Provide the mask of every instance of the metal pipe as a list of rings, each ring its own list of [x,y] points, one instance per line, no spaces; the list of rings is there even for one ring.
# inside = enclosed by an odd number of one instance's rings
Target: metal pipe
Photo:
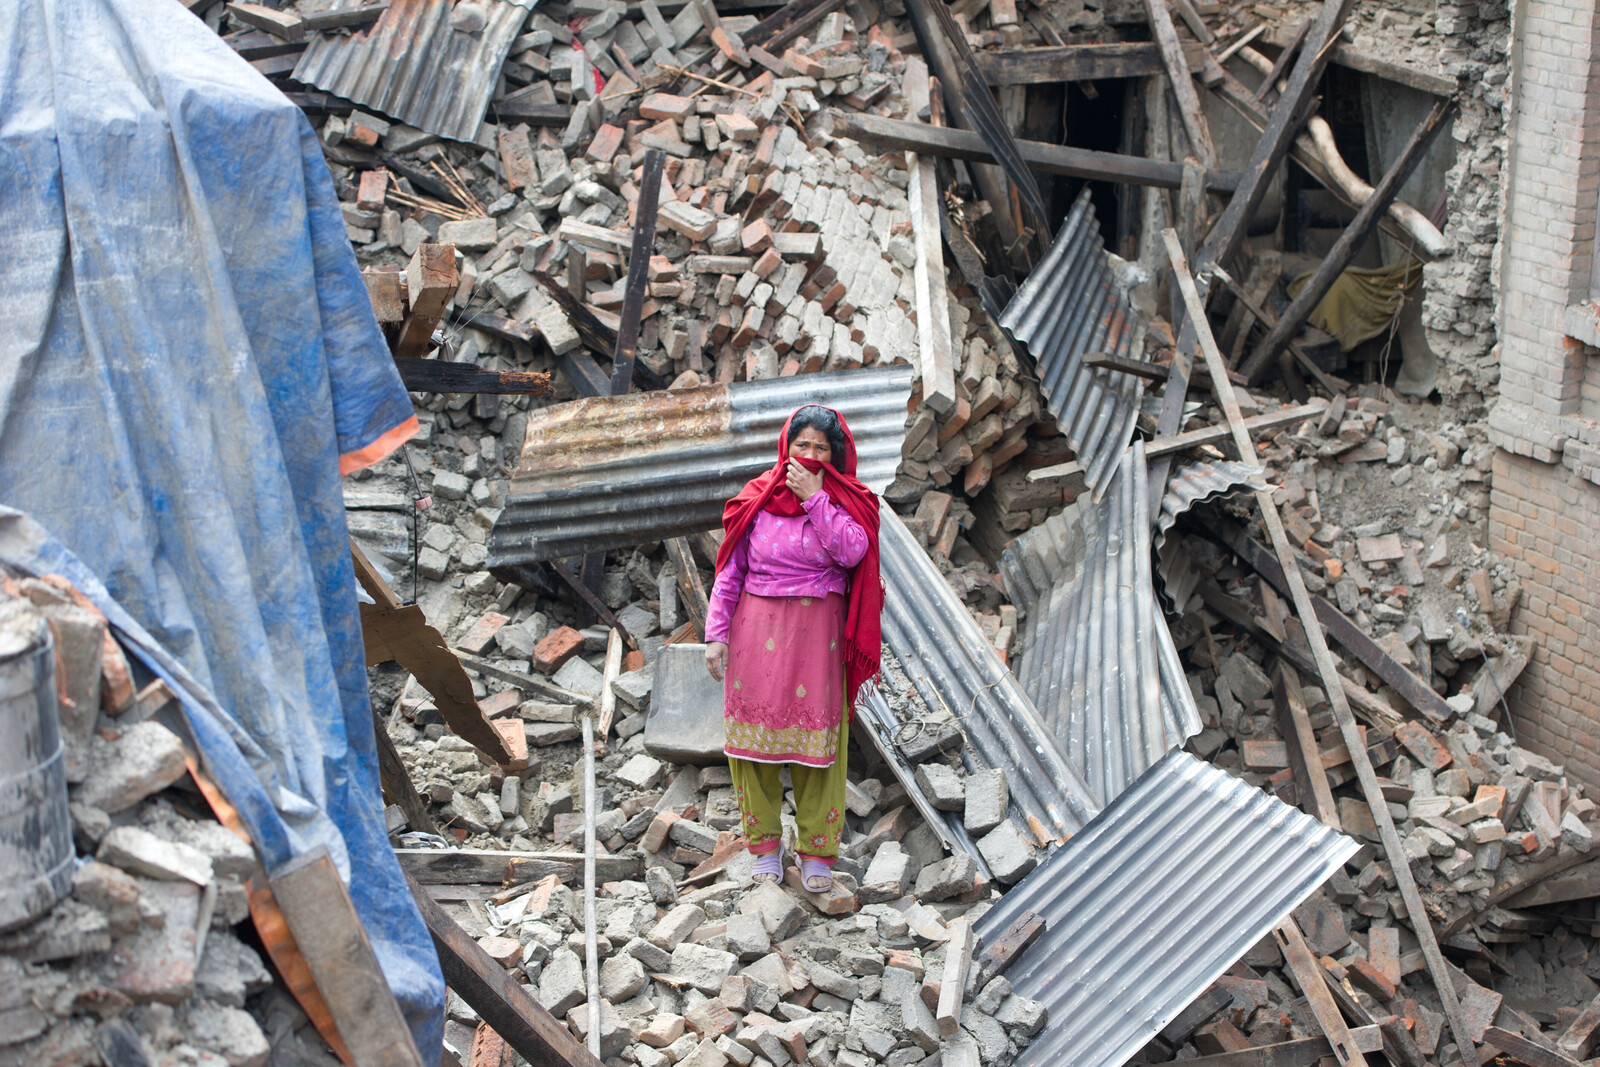
[[[585,967],[587,984],[588,1016],[587,1044],[590,1052],[597,1058],[601,1055],[600,1034],[601,1020],[595,894],[596,870],[596,823],[595,808],[596,798],[594,746],[595,740],[593,717],[586,714],[582,721],[584,756],[584,836],[585,845],[584,868],[585,952]]]

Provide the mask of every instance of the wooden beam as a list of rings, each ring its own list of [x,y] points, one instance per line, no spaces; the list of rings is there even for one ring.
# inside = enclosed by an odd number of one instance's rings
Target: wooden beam
[[[1024,911],[990,943],[986,946],[976,960],[980,975],[980,983],[986,983],[993,978],[1003,975],[1019,957],[1046,932],[1047,924],[1043,916],[1033,912]]]
[[[407,291],[410,310],[393,348],[393,355],[398,358],[416,358],[425,355],[431,344],[433,331],[459,286],[454,245],[426,243],[418,246],[406,269]]]
[[[1147,461],[1206,445],[1214,445],[1229,439],[1231,432],[1230,428],[1223,425],[1202,428],[1152,440],[1146,443]],[[1293,424],[1324,414],[1328,404],[1319,401],[1302,405],[1297,405],[1245,419],[1246,428],[1253,433]],[[1027,481],[1038,482],[1082,476],[1082,465],[1075,461],[1036,469],[1029,472]]]
[[[1531,1067],[1581,1067],[1580,1063],[1559,1051],[1555,1051],[1521,1034],[1492,1024],[1485,1030],[1485,1043],[1499,1050],[1515,1062]]]
[[[287,41],[303,41],[305,34],[304,20],[293,12],[276,10],[263,4],[239,2],[227,4],[227,13],[239,22],[271,34]]]
[[[397,1067],[423,1067],[424,1062],[415,1045],[408,1025],[381,969],[366,932],[326,846],[318,847],[287,862],[268,877],[272,897],[282,912],[299,953],[304,960],[354,1064],[391,1064]]]
[[[423,888],[412,879],[411,891],[432,937],[446,983],[514,1049],[530,1063],[545,1065],[564,1064],[570,1067],[603,1067],[602,1063],[575,1038],[563,1023],[557,1020],[432,899]]]
[[[512,885],[553,875],[563,883],[578,884],[583,867],[584,854],[575,852],[516,852],[487,849],[418,849],[400,848],[395,853],[407,875],[422,884],[463,885]],[[637,856],[598,856],[597,877],[603,882],[642,877],[642,860]]]
[[[1312,276],[1241,368],[1252,383],[1259,381],[1270,364],[1304,325],[1314,310],[1354,258],[1405,182],[1425,156],[1434,139],[1455,114],[1455,104],[1452,99],[1438,102],[1415,130],[1401,154],[1390,166],[1370,196],[1321,262]]]
[[[606,657],[604,662],[603,683],[598,705],[598,720],[596,731],[599,743],[604,747],[614,719],[616,698],[611,685],[620,672],[623,655],[623,642],[619,630],[609,630]]]
[[[368,665],[394,660],[411,673],[431,696],[451,731],[471,744],[495,762],[504,765],[514,758],[504,739],[484,713],[474,697],[470,680],[436,628],[429,625],[420,605],[403,605],[354,541],[349,542],[357,580],[376,603],[359,605],[364,648]]]
[[[1317,742],[1301,692],[1299,677],[1292,666],[1280,659],[1273,674],[1273,694],[1282,734],[1286,738],[1290,764],[1299,788],[1300,807],[1325,824],[1335,829],[1342,829],[1337,809],[1320,756]]]
[[[1038,47],[978,53],[978,66],[991,86],[1041,84],[1146,76],[1164,72],[1159,50],[1154,44],[1139,42]]]
[[[1354,718],[1314,608],[1269,489],[1256,492],[1257,505],[1289,584],[1290,594],[1373,819],[1405,905],[1408,918],[1421,947],[1465,1067],[1479,1067],[1453,982],[1410,868],[1410,860],[1395,829],[1392,815],[1368,756],[1364,738]],[[1242,418],[1231,382],[1226,377],[1225,364],[1212,336],[1202,302],[1173,229],[1162,234],[1206,363],[1213,371],[1218,400],[1233,432],[1236,446],[1241,456],[1254,456],[1254,448]],[[1346,0],[1326,0],[1331,5]]]
[[[916,244],[914,286],[919,356],[923,397],[933,411],[943,417],[956,408],[955,358],[948,310],[947,289],[940,222],[938,181],[933,160],[908,151],[906,155],[910,212]],[[903,83],[908,100],[908,113],[914,115],[929,105],[930,81],[926,64],[916,55],[906,59]]]
[[[474,364],[433,359],[397,360],[397,366],[407,390],[413,392],[536,395],[542,395],[550,390],[551,376],[548,372],[520,371],[497,371],[480,368]]]
[[[939,17],[941,13],[948,19],[950,13],[939,11],[945,0],[905,0],[905,9],[922,51],[924,61],[938,81],[948,111],[958,125],[971,129],[971,121],[966,117],[964,96],[965,80],[959,67],[954,42],[947,37]],[[1010,249],[1016,242],[1020,233],[1010,210],[1006,179],[1000,167],[990,162],[971,167],[972,176],[982,196],[993,209],[1002,244]]]
[[[1291,916],[1273,930],[1273,934],[1291,973],[1306,999],[1338,1063],[1346,1067],[1366,1067],[1365,1057],[1357,1046],[1324,981],[1321,967],[1307,945],[1295,919]]]
[[[1213,275],[1222,280],[1244,310],[1262,324],[1264,329],[1269,329],[1277,322],[1277,317],[1268,307],[1257,303],[1222,267],[1218,266],[1213,269]],[[1306,352],[1298,340],[1290,340],[1289,349],[1299,364],[1312,375],[1331,398],[1347,389],[1349,384],[1326,374]],[[1241,323],[1239,343],[1243,344],[1248,334],[1248,326]]]
[[[426,804],[417,791],[406,767],[381,717],[374,707],[373,713],[382,792],[404,813],[410,830],[441,836],[440,830],[434,822]]]
[[[637,353],[641,311],[646,293],[649,259],[654,250],[660,185],[664,166],[664,153],[654,148],[645,152],[642,178],[636,203],[635,220],[624,297],[613,357],[613,367],[610,391],[612,395],[626,394],[631,383]],[[711,5],[707,1],[703,6],[709,9]]]
[[[382,2],[365,6],[349,6],[334,10],[329,10],[300,16],[302,25],[307,32],[341,28],[357,28],[370,25],[386,12],[389,6],[388,2]]]
[[[1383,53],[1372,50],[1362,50],[1339,40],[1329,51],[1328,60],[1336,65],[1369,74],[1441,97],[1449,97],[1457,91],[1457,83],[1453,76],[1419,69],[1412,65],[1383,59]],[[1289,24],[1281,22],[1268,31],[1263,41],[1283,48],[1303,38],[1310,22],[1305,22],[1297,29],[1291,29]],[[1273,82],[1282,76],[1283,70],[1277,70]],[[1415,54],[1428,55],[1433,53],[1418,49]]]
[[[1178,106],[1180,117],[1194,154],[1207,169],[1217,169],[1217,153],[1192,78],[1188,62],[1178,38],[1165,0],[1144,0],[1151,30],[1156,42]]]
[[[571,122],[571,106],[563,104],[540,104],[518,101],[510,101],[490,105],[490,110],[498,123],[526,123],[532,126],[556,128],[563,128]]]
[[[1239,1051],[1199,1057],[1183,1061],[1184,1067],[1314,1067],[1321,1059],[1332,1055],[1328,1041],[1321,1036],[1272,1044]],[[1383,1051],[1382,1036],[1378,1026],[1367,1026],[1350,1030],[1353,1045],[1362,1053]]]
[[[940,1033],[947,1036],[957,1033],[960,1028],[961,1008],[973,946],[973,932],[969,919],[957,918],[948,925],[949,939],[946,944],[946,955],[941,979],[936,1018]]]
[[[1304,120],[1307,103],[1327,62],[1326,46],[1336,38],[1354,0],[1325,0],[1313,23],[1305,44],[1292,68],[1283,93],[1271,113],[1246,170],[1247,178],[1232,198],[1209,236],[1199,262],[1202,271],[1208,270],[1211,263],[1230,264],[1245,236],[1246,226],[1265,196],[1272,176],[1277,170]]]
[[[707,594],[695,564],[692,551],[686,537],[674,537],[665,542],[671,559],[677,572],[677,580],[681,599],[692,623],[703,637],[709,610]]]
[[[1183,175],[1183,164],[1020,139],[1016,144],[1025,163],[1037,172],[1179,190]],[[834,133],[886,150],[900,149],[930,156],[992,163],[994,158],[979,134],[868,114],[835,112],[833,116]],[[1239,187],[1240,173],[1206,170],[1206,190],[1226,194]]]

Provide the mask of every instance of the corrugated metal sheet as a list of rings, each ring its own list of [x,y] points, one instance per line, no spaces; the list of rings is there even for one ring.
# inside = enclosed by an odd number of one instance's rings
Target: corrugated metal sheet
[[[1176,612],[1186,603],[1204,576],[1181,548],[1178,541],[1167,536],[1180,515],[1199,504],[1216,501],[1238,492],[1266,487],[1265,472],[1260,466],[1233,460],[1187,462],[1175,468],[1161,501],[1161,513],[1157,516],[1154,543],[1157,559],[1158,590],[1167,609]]]
[[[1016,676],[1073,765],[1079,768],[1094,795],[1109,802],[1163,755],[1200,730],[1202,725],[1153,590],[1145,455],[1142,440],[1124,453],[1104,496],[1097,504],[1081,497],[1061,513],[1017,538],[1002,557],[1001,573],[1015,603],[1026,612]]]
[[[880,551],[887,594],[883,618],[884,637],[929,709],[946,709],[958,718],[969,742],[963,754],[972,767],[1003,767],[1014,804],[1039,843],[1060,840],[1086,823],[1099,808],[1098,800],[1062,752],[1015,677],[1004,666],[959,599],[899,517],[886,504],[881,508]]]
[[[489,21],[482,31],[469,34],[453,30],[448,22],[454,6],[452,0],[391,0],[389,7],[369,29],[352,34],[328,33],[314,35],[295,67],[293,78],[435,135],[469,143],[476,138],[508,52],[537,0],[483,0]]]
[[[509,500],[490,535],[488,561],[491,568],[567,557],[712,529],[720,525],[723,505],[751,478],[772,466],[782,425],[797,407],[815,403],[838,409],[850,425],[858,449],[858,477],[878,493],[893,479],[899,462],[913,373],[909,366],[890,366],[774,379],[674,392],[661,391],[582,399],[530,412],[521,462],[512,477]]]
[[[1132,434],[1144,386],[1141,377],[1086,367],[1081,360],[1085,354],[1104,352],[1125,357],[1135,353],[1144,328],[1125,293],[1116,288],[1086,186],[1072,208],[1043,261],[1038,264],[1006,308],[999,322],[1015,342],[1025,346],[1033,359],[1048,408],[1075,451],[1093,495],[1098,497],[1109,483],[1118,457]]]
[[[1044,916],[1048,931],[1007,972],[1016,993],[1042,1001],[1048,1008],[1048,1028],[1015,1060],[1019,1067],[1120,1067],[1358,850],[1354,841],[1205,762],[1175,750],[1149,770],[1083,830],[1001,899],[977,924],[978,934],[991,941],[1025,910]]]

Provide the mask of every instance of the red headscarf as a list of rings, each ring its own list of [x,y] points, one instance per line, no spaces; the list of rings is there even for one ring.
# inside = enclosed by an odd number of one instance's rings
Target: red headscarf
[[[879,505],[877,496],[855,477],[857,462],[855,443],[843,415],[828,408],[837,418],[844,435],[844,454],[828,465],[812,460],[800,460],[808,470],[822,472],[824,489],[868,534],[867,552],[851,573],[844,638],[846,694],[852,710],[860,688],[878,675],[881,656],[881,614],[884,597],[879,575]],[[719,573],[762,510],[792,518],[805,513],[800,501],[786,484],[791,416],[780,435],[777,464],[751,481],[725,505],[723,522],[726,535],[718,553],[715,567]]]

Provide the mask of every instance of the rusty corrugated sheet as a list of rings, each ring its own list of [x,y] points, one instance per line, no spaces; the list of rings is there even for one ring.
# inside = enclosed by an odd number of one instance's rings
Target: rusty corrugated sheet
[[[1044,1002],[1049,1013],[1046,1029],[1015,1059],[1019,1067],[1120,1067],[1358,850],[1356,842],[1227,773],[1180,751],[1173,751],[1148,770],[1081,831],[1015,887],[978,921],[977,931],[987,944],[1025,911],[1043,915],[1048,930],[1007,972],[1015,993]]]
[[[680,391],[659,391],[583,399],[530,411],[520,465],[512,475],[509,500],[489,536],[489,566],[496,567],[557,559],[712,529],[720,525],[723,505],[751,478],[772,466],[781,428],[794,409],[813,402],[838,409],[848,421],[857,445],[859,478],[875,491],[883,492],[899,464],[913,372],[909,366],[889,366],[782,378]]]
[[[880,549],[886,596],[883,618],[883,636],[928,708],[947,710],[958,719],[968,742],[962,756],[970,768],[997,767],[1005,770],[1013,805],[1038,844],[1060,841],[1083,825],[1099,808],[1099,802],[1048,730],[1015,677],[1006,668],[965,607],[900,518],[886,504],[881,508]]]
[[[314,35],[293,71],[293,79],[365,106],[384,116],[448,139],[469,142],[476,139],[506,56],[537,0],[481,0],[488,13],[488,23],[479,33],[458,33],[449,23],[453,0],[391,0],[389,7],[370,28],[353,34],[329,33]]]
[[[1200,460],[1183,463],[1174,469],[1161,502],[1161,511],[1156,520],[1154,543],[1157,559],[1158,591],[1167,610],[1180,612],[1203,577],[1177,541],[1167,536],[1180,515],[1197,505],[1216,501],[1237,493],[1266,487],[1265,472],[1260,466],[1235,460]]]
[[[1019,536],[1002,556],[1001,575],[1014,603],[1025,612],[1017,677],[1073,765],[1079,769],[1096,796],[1109,803],[1150,766],[1201,729],[1201,722],[1153,589],[1145,454],[1142,441],[1136,441],[1113,469],[1115,474],[1099,503],[1081,497],[1057,516]]]
[[[1016,344],[1024,346],[1034,362],[1048,408],[1075,451],[1093,496],[1102,493],[1112,477],[1117,459],[1131,437],[1143,392],[1143,380],[1137,376],[1086,367],[1081,357],[1099,351],[1121,356],[1137,354],[1144,328],[1125,292],[1116,287],[1086,186],[1072,208],[1044,259],[1038,264],[1004,310],[999,322]]]

